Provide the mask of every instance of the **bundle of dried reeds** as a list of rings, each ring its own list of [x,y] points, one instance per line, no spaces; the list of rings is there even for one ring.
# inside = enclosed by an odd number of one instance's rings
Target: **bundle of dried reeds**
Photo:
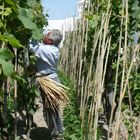
[[[37,80],[40,86],[42,91],[45,95],[45,101],[46,107],[52,108],[53,109],[57,109],[58,111],[60,104],[66,105],[69,101],[69,99],[66,93],[67,93],[68,88],[61,84],[56,82],[48,77],[46,76],[42,76],[44,77],[37,77]]]

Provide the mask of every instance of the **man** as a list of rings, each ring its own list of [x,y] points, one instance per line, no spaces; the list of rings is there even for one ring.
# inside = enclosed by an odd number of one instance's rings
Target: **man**
[[[34,40],[30,41],[29,46],[30,51],[32,51],[36,57],[37,59],[35,66],[37,71],[36,76],[36,78],[39,84],[42,98],[43,106],[43,114],[48,127],[51,133],[52,139],[53,140],[63,140],[63,138],[61,137],[64,130],[62,117],[60,109],[61,103],[65,103],[68,101],[68,97],[66,95],[62,85],[60,83],[57,72],[57,66],[60,53],[59,50],[59,46],[58,46],[62,39],[62,35],[60,31],[56,29],[52,30],[50,30],[44,33],[43,41],[42,43],[38,43],[38,42]]]

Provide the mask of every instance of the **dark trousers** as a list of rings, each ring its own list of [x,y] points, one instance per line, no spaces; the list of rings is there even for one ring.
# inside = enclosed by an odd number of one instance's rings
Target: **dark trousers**
[[[51,136],[58,136],[63,133],[64,129],[63,122],[62,113],[61,115],[60,107],[57,108],[59,109],[54,109],[47,107],[46,108],[45,99],[44,93],[45,94],[41,89],[40,92],[41,90],[41,94],[43,105],[43,115],[46,123],[51,134]]]

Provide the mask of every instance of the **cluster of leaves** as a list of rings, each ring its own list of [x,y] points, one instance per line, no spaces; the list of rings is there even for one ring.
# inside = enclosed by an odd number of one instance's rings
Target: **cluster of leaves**
[[[69,105],[65,108],[64,113],[64,121],[65,131],[64,135],[65,139],[70,140],[81,140],[85,139],[83,137],[83,130],[81,128],[81,120],[80,118],[78,109],[75,104],[76,102],[76,94],[74,84],[73,82],[69,77],[65,76],[65,74],[61,71],[59,71],[59,76],[62,84],[69,88],[68,95],[70,99],[70,101]]]
[[[0,20],[0,27],[1,31],[0,36],[0,42],[1,46],[0,51],[1,52],[0,57],[2,59],[0,59],[2,66],[1,65],[1,70],[5,71],[4,67],[6,67],[9,60],[10,59],[11,61],[14,57],[13,52],[14,52],[14,48],[16,48],[19,50],[20,50],[26,46],[28,42],[30,37],[34,38],[35,39],[40,39],[42,36],[42,31],[43,25],[47,24],[47,22],[44,15],[41,13],[43,13],[42,9],[43,10],[41,6],[40,1],[32,0],[24,1],[24,2],[20,0],[17,1],[13,0],[5,0],[0,2],[1,3],[0,10],[0,16],[2,17]],[[10,67],[9,71],[11,71],[11,73],[3,73],[7,76],[8,76],[12,73],[13,67]],[[8,55],[3,55],[6,53]],[[5,66],[4,64],[5,62]]]
[[[43,14],[43,8],[41,5],[41,0],[0,0],[0,17],[1,15],[0,24],[0,31],[1,29],[0,38],[0,88],[2,88],[3,83],[7,81],[7,77],[10,77],[10,95],[7,100],[8,100],[7,104],[8,112],[11,113],[14,109],[14,96],[13,92],[14,92],[13,88],[14,84],[13,80],[17,80],[18,84],[19,87],[20,85],[20,91],[18,91],[18,98],[22,97],[22,98],[18,103],[22,104],[31,113],[34,108],[33,103],[33,99],[36,95],[37,94],[32,94],[36,92],[36,88],[32,87],[30,83],[30,78],[27,78],[27,75],[24,70],[25,63],[24,62],[24,55],[25,49],[28,44],[30,38],[37,39],[39,39],[38,40],[42,38],[42,34],[43,26],[47,24],[47,20],[46,15]],[[0,90],[1,97],[0,98],[3,102],[3,96],[5,93],[6,89],[4,90]],[[18,66],[19,70],[13,69]]]

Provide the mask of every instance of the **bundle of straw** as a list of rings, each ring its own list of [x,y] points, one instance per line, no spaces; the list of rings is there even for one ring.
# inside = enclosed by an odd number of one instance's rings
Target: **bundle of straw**
[[[58,111],[60,104],[66,105],[64,104],[67,104],[69,101],[69,99],[66,93],[66,92],[68,89],[68,88],[61,84],[56,82],[48,77],[46,76],[42,76],[44,77],[37,77],[37,80],[40,86],[42,91],[45,96],[45,101],[46,107],[47,107],[51,108],[55,110],[56,108]]]

